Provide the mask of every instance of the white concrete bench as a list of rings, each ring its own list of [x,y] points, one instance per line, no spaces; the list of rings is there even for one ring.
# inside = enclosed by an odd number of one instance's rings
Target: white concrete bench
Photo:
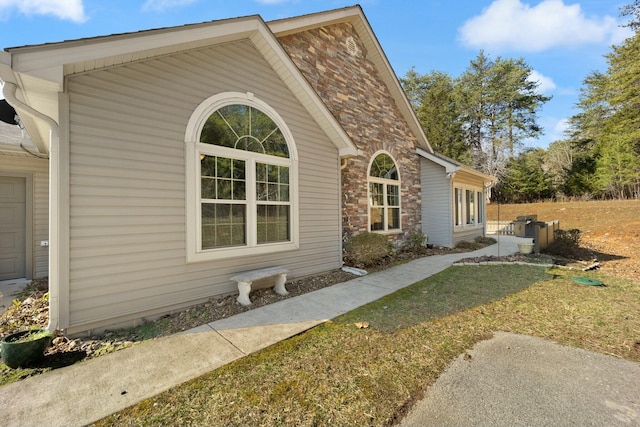
[[[285,287],[286,277],[289,270],[283,267],[270,267],[238,273],[231,277],[230,279],[237,282],[239,293],[237,300],[239,303],[245,306],[251,305],[249,294],[251,290],[251,285],[253,281],[275,276],[275,282],[274,291],[279,295],[287,295],[288,293]]]

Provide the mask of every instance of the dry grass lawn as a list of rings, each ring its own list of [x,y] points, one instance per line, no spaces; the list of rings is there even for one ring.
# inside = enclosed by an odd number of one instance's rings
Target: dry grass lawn
[[[198,378],[100,421],[96,425],[258,425],[262,426],[305,425],[313,426],[354,425],[390,426],[397,422],[453,359],[497,330],[536,336],[569,345],[640,362],[640,283],[638,241],[640,230],[637,214],[640,201],[620,202],[574,202],[570,203],[500,206],[501,221],[525,214],[537,214],[540,220],[560,220],[563,229],[578,228],[583,231],[583,243],[591,248],[602,262],[602,271],[589,273],[530,266],[457,266],[325,324]],[[606,283],[605,287],[583,286],[571,280],[577,275],[596,278]],[[488,208],[488,219],[497,219],[497,204]],[[369,328],[358,328],[363,321],[369,324]]]
[[[637,282],[595,274],[589,276],[605,281],[606,287],[583,286],[572,281],[573,272],[564,270],[545,271],[543,267],[508,265],[504,266],[464,266],[454,267],[388,297],[182,385],[101,421],[96,425],[253,425],[268,426],[291,425],[361,425],[384,426],[394,425],[455,357],[498,330],[531,335],[640,362],[640,287]],[[360,322],[369,322],[370,328],[362,329],[355,325]]]

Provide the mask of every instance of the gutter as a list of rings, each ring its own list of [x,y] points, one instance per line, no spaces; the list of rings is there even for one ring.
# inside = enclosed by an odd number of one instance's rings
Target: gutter
[[[57,226],[58,218],[57,212],[58,198],[54,183],[59,182],[52,172],[54,168],[51,165],[57,164],[59,153],[59,125],[54,119],[31,107],[20,100],[16,96],[17,86],[15,83],[4,81],[3,94],[8,103],[15,109],[25,113],[38,120],[44,121],[49,127],[50,147],[50,168],[49,211],[49,239],[53,246],[49,246],[49,264],[50,268],[49,281],[49,322],[47,328],[49,331],[53,332],[57,329],[60,322],[60,289],[57,276],[56,274],[51,274],[51,265],[57,265],[59,254],[57,243],[61,241],[58,235],[59,226]]]
[[[52,118],[38,111],[21,101],[15,96],[17,88],[16,83],[4,82],[3,94],[8,103],[17,110],[23,111],[35,118],[46,122],[50,129],[50,143],[58,139],[58,123]]]

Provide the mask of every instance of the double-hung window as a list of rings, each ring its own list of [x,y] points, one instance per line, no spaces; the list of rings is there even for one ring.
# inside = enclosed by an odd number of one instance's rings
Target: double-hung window
[[[484,221],[484,207],[483,192],[473,188],[455,187],[454,190],[454,207],[453,211],[454,217],[454,225],[457,227],[471,227],[482,224]]]
[[[213,97],[207,108],[202,106],[192,117],[190,124],[197,136],[194,142],[187,141],[187,170],[188,260],[195,261],[268,253],[294,249],[297,245],[296,181],[297,167],[290,134],[280,117],[265,104],[250,97],[236,95],[225,98]]]
[[[463,190],[460,188],[454,188],[454,220],[455,226],[461,226],[463,223],[463,205],[462,200]]]
[[[465,205],[466,219],[465,224],[470,225],[474,225],[476,222],[476,210],[475,195],[475,191],[467,189],[465,192],[465,197],[466,207]]]
[[[374,157],[369,170],[368,185],[369,183],[369,213],[370,231],[385,232],[395,232],[401,230],[400,211],[400,186],[398,172],[396,165],[392,158],[387,153],[381,153]]]

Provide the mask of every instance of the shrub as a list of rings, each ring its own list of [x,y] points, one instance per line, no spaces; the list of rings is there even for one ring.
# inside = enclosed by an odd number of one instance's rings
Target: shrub
[[[344,260],[348,264],[360,267],[374,266],[377,262],[391,254],[393,250],[393,246],[384,235],[368,232],[363,232],[356,235],[349,240],[345,246]]]
[[[546,253],[567,258],[571,258],[577,254],[582,233],[579,229],[573,229],[567,230],[559,229],[554,232],[554,242],[547,247],[545,251]]]
[[[475,242],[480,244],[488,246],[489,245],[496,244],[497,242],[495,238],[483,236],[478,236],[475,238]]]
[[[417,253],[421,253],[425,248],[425,246],[428,240],[428,236],[421,231],[416,232],[412,232],[407,236],[405,241],[404,250]]]
[[[472,251],[480,249],[493,244],[497,243],[496,239],[489,237],[482,236],[478,236],[472,241],[461,241],[456,244],[455,247],[460,250],[468,251]]]
[[[455,246],[456,249],[458,249],[466,251],[473,251],[482,248],[482,245],[474,241],[459,241]]]

